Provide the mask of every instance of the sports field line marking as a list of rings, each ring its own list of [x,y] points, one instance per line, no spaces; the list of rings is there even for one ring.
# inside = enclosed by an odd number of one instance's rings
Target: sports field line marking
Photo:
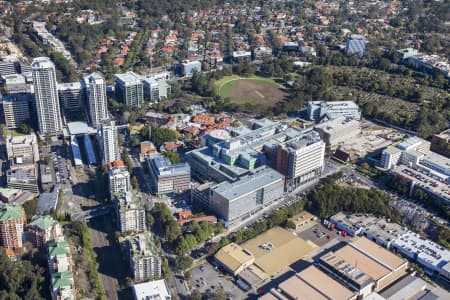
[[[265,81],[267,80],[263,78],[253,77],[239,77],[237,78],[231,79],[222,83],[219,87],[218,91],[218,95],[221,95],[221,90],[224,85],[230,82],[238,80],[250,79],[257,80]],[[279,88],[280,88],[283,86],[280,84],[278,84]]]
[[[266,97],[258,91],[256,89],[255,92],[259,97],[264,98]]]

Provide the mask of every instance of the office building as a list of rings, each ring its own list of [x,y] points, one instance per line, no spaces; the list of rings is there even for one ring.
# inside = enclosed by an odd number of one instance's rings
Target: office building
[[[228,221],[233,221],[250,213],[280,198],[284,192],[284,179],[283,175],[270,168],[262,167],[255,170],[253,174],[241,177],[238,181],[231,183],[226,181],[221,183],[210,189],[209,208],[222,219]]]
[[[358,120],[340,117],[323,123],[317,124],[314,128],[319,134],[321,138],[326,144],[326,145],[332,149],[334,149],[343,143],[350,141],[354,138],[358,137],[361,133],[360,123]]]
[[[126,247],[128,250],[130,268],[135,282],[140,282],[161,277],[161,257],[158,255],[156,247],[149,232],[126,237]]]
[[[26,121],[30,120],[29,97],[22,94],[16,94],[12,95],[7,95],[3,96],[2,103],[3,111],[6,127],[9,129],[15,129],[19,128],[22,123]]]
[[[99,140],[99,144],[101,149],[102,159],[105,164],[115,161],[120,160],[120,156],[118,140],[118,134],[116,125],[114,121],[104,121],[98,128],[97,136]]]
[[[143,84],[144,99],[153,102],[158,102],[162,99],[167,97],[171,91],[171,87],[168,82],[171,78],[170,72],[163,72],[159,73],[148,74],[144,77]]]
[[[141,76],[131,71],[123,74],[115,74],[115,92],[117,99],[126,105],[132,107],[140,107],[143,103],[144,99],[143,92],[143,85]]]
[[[373,291],[380,291],[387,287],[397,280],[405,275],[408,266],[408,262],[366,238],[362,237],[354,241],[335,251],[330,251],[319,258],[319,266],[325,273],[339,281],[363,297],[368,295]]]
[[[7,156],[9,160],[17,164],[30,163],[36,163],[39,159],[39,152],[36,134],[32,133],[28,135],[12,136],[6,136],[6,142]]]
[[[62,107],[64,111],[78,111],[82,109],[83,101],[84,97],[83,96],[84,93],[82,85],[80,82],[73,82],[69,83],[58,83],[58,90],[59,100]]]
[[[450,129],[448,129],[438,134],[434,134],[432,138],[431,145],[430,147],[431,151],[435,152],[448,158],[450,158]]]
[[[63,272],[59,272],[51,274],[51,292],[52,300],[71,299],[76,299],[76,292],[74,284],[74,280],[73,275],[71,271],[65,271]]]
[[[158,195],[163,194],[168,194],[173,193],[182,192],[190,188],[191,176],[191,172],[189,164],[185,163],[172,164],[168,158],[164,157],[155,157],[148,160],[149,171],[151,175],[152,185],[153,192]]]
[[[362,36],[360,35],[352,35],[347,39],[346,43],[345,52],[346,55],[352,55],[356,54],[360,56],[363,56],[365,52],[367,40]]]
[[[323,101],[308,101],[307,106],[307,112],[309,120],[319,123],[323,121],[335,119],[340,117],[344,117],[359,120],[361,119],[361,113],[357,104],[352,101],[333,101],[329,102]]]
[[[40,133],[43,134],[53,135],[61,133],[62,129],[62,123],[60,106],[58,96],[58,87],[56,78],[55,67],[52,61],[46,57],[40,57],[34,59],[31,66],[32,70],[34,89],[38,120]]]
[[[422,237],[418,234],[413,232],[409,232],[397,238],[391,246],[398,252],[420,265],[425,269],[426,273],[434,275],[437,274],[443,276],[446,280],[450,280],[450,250],[437,244],[430,240]]]
[[[0,246],[10,250],[15,254],[21,253],[24,246],[25,235],[24,232],[26,224],[26,217],[24,209],[20,205],[8,204],[0,207]]]
[[[20,189],[26,191],[28,191],[36,195],[40,194],[39,193],[39,189],[37,179],[37,173],[35,165],[22,165],[24,166],[17,167],[17,166],[13,169],[7,170],[6,174],[7,180],[7,187],[10,188]]]
[[[135,284],[132,289],[134,300],[147,300],[151,299],[166,300],[171,300],[171,296],[169,288],[165,280],[161,279],[162,280],[150,281],[143,283]]]
[[[86,97],[88,105],[90,120],[93,127],[97,127],[104,121],[109,119],[107,107],[106,83],[101,73],[96,72],[84,77],[84,83],[86,90]]]
[[[111,198],[118,193],[127,193],[131,191],[130,175],[126,166],[123,161],[115,161],[108,164],[109,172],[108,171],[109,183],[109,187]]]
[[[309,181],[319,178],[323,172],[324,166],[325,144],[320,138],[319,134],[314,131],[309,131],[300,136],[282,144],[278,144],[276,147],[276,152],[275,169],[286,177],[286,184],[289,190],[291,190]]]
[[[28,235],[30,239],[33,244],[33,246],[39,248],[44,246],[51,241],[55,241],[59,238],[63,236],[62,229],[58,222],[49,216],[41,216],[30,223],[28,227]]]
[[[116,211],[117,220],[118,226],[120,231],[124,233],[129,232],[141,232],[146,230],[146,226],[145,211],[143,206],[139,198],[135,195],[130,192],[129,193],[117,195],[114,200]]]

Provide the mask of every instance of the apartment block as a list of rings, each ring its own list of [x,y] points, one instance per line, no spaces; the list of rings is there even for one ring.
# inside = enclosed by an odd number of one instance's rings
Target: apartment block
[[[122,74],[115,74],[115,92],[117,99],[126,105],[132,107],[140,107],[143,103],[144,99],[143,90],[143,85],[141,76],[133,72],[129,71],[129,72]]]
[[[50,216],[41,216],[35,220],[30,223],[28,227],[28,235],[30,239],[33,244],[33,246],[39,248],[45,246],[48,242],[55,241],[59,238],[63,236],[62,229],[59,223]]]
[[[111,197],[118,193],[127,193],[131,191],[131,187],[130,176],[128,170],[123,161],[115,161],[108,164],[109,173],[108,171],[109,185],[110,193]]]
[[[161,277],[161,258],[157,251],[157,249],[149,232],[130,236],[128,236],[125,243],[128,250],[130,268],[135,282],[140,282]]]
[[[78,111],[82,109],[83,105],[84,95],[84,91],[81,82],[72,82],[68,83],[58,83],[58,90],[59,100],[62,107],[64,111]]]
[[[5,122],[8,129],[15,129],[19,128],[22,123],[30,119],[29,97],[22,97],[20,93],[15,95],[7,95],[3,96],[2,104]]]
[[[11,251],[16,254],[23,251],[25,236],[24,232],[26,224],[26,217],[24,209],[20,205],[7,204],[0,208],[0,246]]]
[[[131,193],[127,193],[116,196],[114,200],[116,211],[117,221],[120,232],[141,232],[146,230],[146,225],[145,210],[142,204],[140,199],[135,195]]]

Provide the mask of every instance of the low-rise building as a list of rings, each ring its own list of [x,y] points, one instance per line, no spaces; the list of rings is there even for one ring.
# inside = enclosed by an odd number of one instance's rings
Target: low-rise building
[[[166,300],[171,300],[171,296],[169,288],[165,280],[161,279],[162,280],[150,281],[144,283],[136,284],[132,288],[134,300],[147,300],[151,299]]]
[[[126,246],[128,250],[130,267],[134,280],[138,282],[161,277],[161,258],[158,254],[155,245],[149,232],[126,237]]]
[[[129,193],[117,195],[114,200],[116,209],[116,213],[118,226],[120,231],[124,233],[129,232],[141,232],[146,230],[145,210],[139,198],[135,195],[130,192]]]
[[[345,54],[347,55],[351,55],[356,54],[360,56],[363,56],[365,52],[367,42],[365,38],[363,36],[354,34],[347,39],[345,50]]]
[[[148,159],[152,158],[158,155],[157,149],[156,148],[152,142],[148,141],[144,141],[140,143],[140,161],[143,162]]]
[[[270,289],[270,292],[261,297],[262,300],[275,300],[286,299],[290,300],[301,299],[328,300],[326,299],[341,300],[352,300],[357,299],[357,294],[346,287],[314,266],[311,266],[280,283],[277,288]]]
[[[343,283],[362,296],[366,296],[372,292],[372,290],[379,291],[385,288],[406,274],[408,262],[366,238],[362,237],[334,252],[332,251],[320,257],[319,264],[322,270]]]
[[[389,221],[383,217],[379,217],[369,214],[346,214],[341,212],[331,217],[329,221],[339,230],[345,231],[350,236],[365,236],[370,240],[386,248],[390,248],[394,240],[408,232],[408,230],[400,225]]]
[[[415,262],[424,267],[427,273],[441,275],[448,280],[450,279],[448,271],[450,259],[450,251],[442,246],[439,245],[428,239],[422,237],[418,234],[413,232],[408,232],[395,240],[392,245],[395,250]]]
[[[172,164],[168,158],[164,157],[155,157],[148,160],[148,165],[151,176],[152,182],[152,187],[155,194],[167,194],[181,192],[185,191],[190,188],[191,176],[191,172],[189,164],[185,163]]]
[[[233,221],[250,213],[280,198],[284,192],[284,176],[271,168],[265,167],[257,168],[251,175],[241,177],[238,181],[231,183],[225,181],[210,189],[209,208],[222,219],[228,221]]]
[[[292,223],[295,227],[296,230],[307,227],[309,225],[313,224],[316,219],[317,221],[317,217],[313,215],[306,211],[304,211],[288,219],[289,222],[293,222]]]
[[[252,253],[238,245],[234,243],[231,243],[221,248],[217,253],[216,253],[214,257],[217,262],[226,269],[226,271],[230,273],[235,276],[254,263],[255,259]]]

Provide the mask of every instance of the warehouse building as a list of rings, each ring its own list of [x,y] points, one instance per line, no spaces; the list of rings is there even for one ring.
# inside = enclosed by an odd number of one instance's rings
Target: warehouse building
[[[450,281],[449,271],[450,269],[450,251],[442,246],[439,245],[428,239],[423,238],[418,234],[413,232],[409,232],[396,239],[393,243],[392,247],[397,251],[413,261],[424,267],[427,273],[440,275]]]
[[[406,274],[406,270],[408,266],[408,262],[369,240],[366,238],[362,237],[334,252],[330,252],[320,257],[319,262],[320,267],[328,274],[340,281],[362,296],[366,296],[372,292],[372,290],[379,291],[385,288]]]

